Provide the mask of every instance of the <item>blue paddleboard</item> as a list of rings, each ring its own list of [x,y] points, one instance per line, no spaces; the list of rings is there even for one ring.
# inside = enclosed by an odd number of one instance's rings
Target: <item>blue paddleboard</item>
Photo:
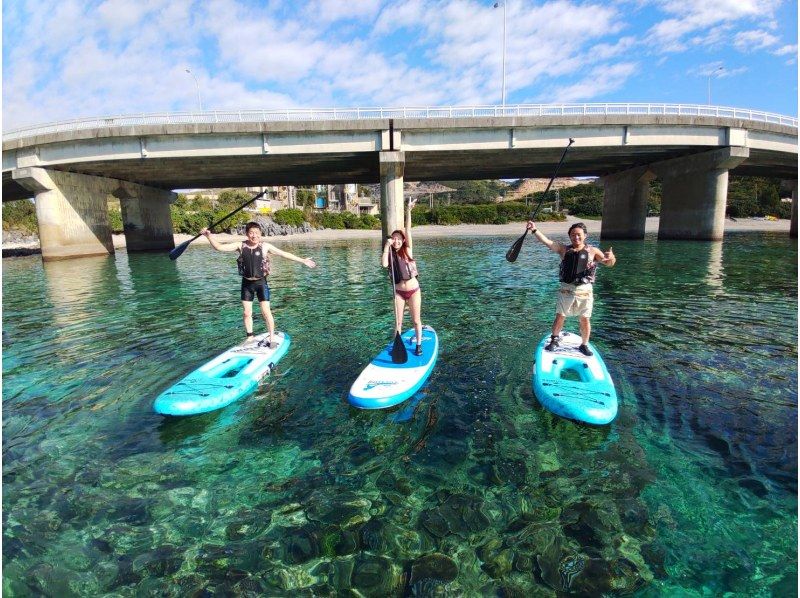
[[[533,389],[538,400],[546,409],[559,416],[587,423],[600,425],[609,423],[616,417],[618,409],[618,400],[613,381],[597,349],[589,343],[593,356],[585,356],[577,350],[582,341],[580,336],[569,332],[562,332],[559,347],[554,351],[545,351],[545,346],[549,343],[550,335],[546,335],[536,348],[534,358]]]
[[[393,364],[390,352],[395,341],[390,342],[366,367],[352,385],[348,399],[350,404],[363,409],[378,409],[392,407],[406,400],[419,390],[430,375],[435,365],[438,355],[439,342],[435,330],[425,324],[422,328],[422,356],[415,356],[413,352],[416,346],[415,333],[413,328],[400,335],[408,351],[408,361],[403,364]]]
[[[267,333],[255,337],[253,341],[243,343],[231,348],[192,372],[159,395],[154,402],[154,410],[160,414],[178,416],[200,414],[225,407],[255,389],[259,383],[288,351],[291,341],[289,335],[278,331],[270,348],[259,345],[269,337]]]

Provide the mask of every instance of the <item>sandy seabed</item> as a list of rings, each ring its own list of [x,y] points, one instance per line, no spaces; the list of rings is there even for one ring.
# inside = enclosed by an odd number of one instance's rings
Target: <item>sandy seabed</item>
[[[475,236],[520,236],[525,229],[525,224],[520,221],[507,224],[499,225],[484,224],[438,225],[414,226],[413,231],[414,238],[466,237]],[[265,238],[266,242],[279,243],[284,240],[311,242],[338,241],[352,239],[380,239],[382,233],[378,230],[342,229],[326,229],[305,233]],[[789,232],[790,220],[739,219],[725,221],[725,232],[761,231]],[[572,223],[581,221],[585,223],[590,237],[598,237],[601,230],[601,221],[568,217],[566,222],[555,222],[549,221],[537,223],[537,227],[553,239],[567,241],[567,229]],[[2,250],[27,250],[35,253],[39,246],[38,241],[32,241],[27,243],[3,243]],[[244,236],[221,233],[214,236],[221,242],[231,242],[245,240]],[[656,216],[646,219],[646,232],[657,232],[659,220]],[[114,247],[118,249],[125,248],[125,235],[113,235]],[[190,234],[175,234],[174,239],[176,246],[192,238]],[[204,237],[199,237],[192,244],[201,245],[209,243]]]

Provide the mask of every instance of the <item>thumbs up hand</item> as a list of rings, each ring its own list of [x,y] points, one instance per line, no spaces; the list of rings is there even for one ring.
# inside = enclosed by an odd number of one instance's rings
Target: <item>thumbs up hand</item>
[[[610,266],[614,265],[616,261],[616,258],[613,252],[613,248],[609,246],[609,249],[604,252],[604,256],[603,263]]]

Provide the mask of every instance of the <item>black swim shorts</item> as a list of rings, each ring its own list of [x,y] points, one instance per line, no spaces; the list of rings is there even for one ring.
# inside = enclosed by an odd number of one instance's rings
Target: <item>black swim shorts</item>
[[[270,301],[270,290],[265,277],[258,280],[249,280],[243,277],[241,287],[241,301],[253,301],[254,297],[258,298],[259,302],[266,301]]]

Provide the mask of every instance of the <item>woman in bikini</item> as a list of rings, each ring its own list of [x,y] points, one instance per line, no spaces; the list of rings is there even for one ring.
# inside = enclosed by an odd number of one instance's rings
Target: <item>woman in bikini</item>
[[[402,334],[402,326],[405,308],[408,307],[416,333],[416,346],[414,355],[422,355],[421,292],[416,264],[412,252],[411,225],[411,211],[417,200],[409,200],[405,221],[405,231],[399,230],[393,231],[384,246],[381,261],[382,267],[387,268],[394,284],[395,326],[396,332]]]

